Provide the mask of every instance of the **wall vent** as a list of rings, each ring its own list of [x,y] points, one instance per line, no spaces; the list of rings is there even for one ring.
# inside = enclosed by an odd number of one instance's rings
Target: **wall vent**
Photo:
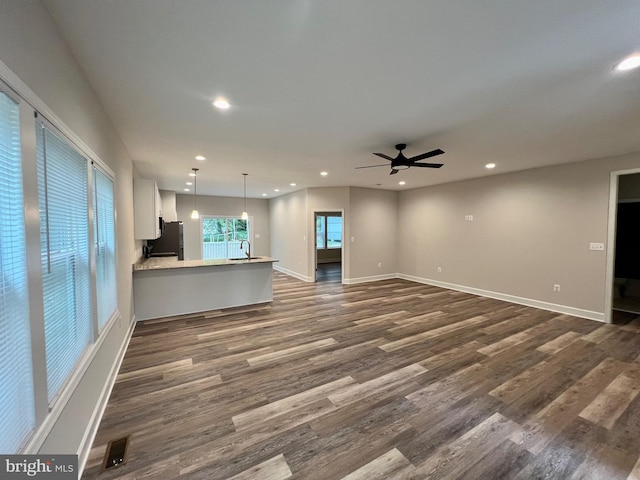
[[[103,470],[114,468],[120,466],[126,462],[127,456],[127,450],[129,442],[129,436],[114,440],[113,440],[108,443],[103,464]]]

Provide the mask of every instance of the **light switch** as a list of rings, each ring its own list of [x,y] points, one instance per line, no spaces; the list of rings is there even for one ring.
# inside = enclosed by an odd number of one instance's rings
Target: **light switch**
[[[590,244],[590,248],[588,248],[592,251],[604,251],[604,243],[602,243],[593,242],[591,243]]]

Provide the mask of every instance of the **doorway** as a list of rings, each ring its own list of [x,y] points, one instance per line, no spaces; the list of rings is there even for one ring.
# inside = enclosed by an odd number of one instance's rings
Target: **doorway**
[[[610,222],[615,219],[614,235],[613,276],[611,307],[612,311],[612,322],[618,323],[617,317],[624,317],[624,313],[640,316],[640,172],[617,175],[617,191],[615,197],[615,216],[610,216]]]
[[[315,212],[314,220],[315,230],[315,282],[342,282],[343,271],[342,267],[343,257],[343,216],[341,211],[329,211],[325,212]]]

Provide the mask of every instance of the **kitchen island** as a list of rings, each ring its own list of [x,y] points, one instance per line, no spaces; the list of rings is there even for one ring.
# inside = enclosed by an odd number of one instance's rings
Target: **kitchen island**
[[[179,261],[176,256],[144,259],[133,265],[133,287],[135,320],[146,320],[268,302],[273,300],[272,283],[273,263],[277,261],[269,257],[253,257],[249,259],[203,260],[189,260]]]

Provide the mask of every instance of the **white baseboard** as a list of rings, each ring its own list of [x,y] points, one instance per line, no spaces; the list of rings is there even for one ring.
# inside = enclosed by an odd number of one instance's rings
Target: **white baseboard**
[[[132,336],[136,324],[135,315],[131,321],[129,329],[122,344],[106,381],[100,395],[99,400],[95,407],[81,443],[77,451],[79,463],[79,474],[78,478],[81,478],[100,424],[103,415],[112,391],[120,368]]]
[[[285,274],[299,279],[300,280],[307,282],[313,282],[314,280],[313,278],[308,276],[302,275],[298,273],[284,268],[278,265],[273,264],[273,269]]]
[[[587,319],[604,322],[606,315],[602,312],[598,312],[561,305],[551,303],[527,298],[469,287],[425,278],[402,274],[397,274],[397,278],[413,281],[419,283],[431,285],[481,296],[532,307]]]
[[[400,278],[397,274],[382,274],[384,275],[379,275],[363,277],[349,278],[350,279],[345,278],[342,283],[345,284],[355,284],[371,282],[378,281]]]

